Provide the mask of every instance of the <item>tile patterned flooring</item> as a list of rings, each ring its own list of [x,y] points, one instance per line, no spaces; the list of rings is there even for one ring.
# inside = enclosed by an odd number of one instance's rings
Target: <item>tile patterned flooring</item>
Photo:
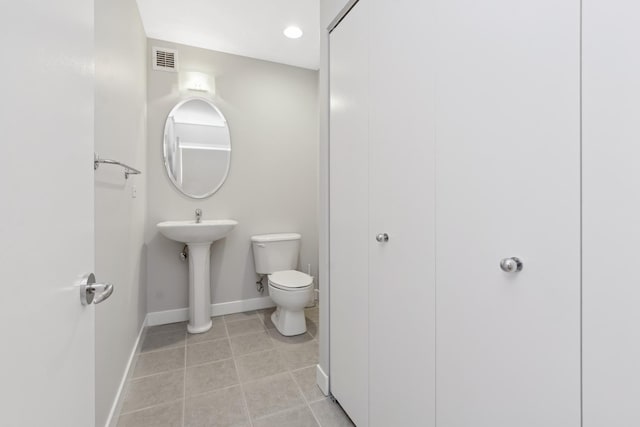
[[[212,329],[206,333],[193,335],[187,333],[185,322],[147,328],[132,376],[127,384],[118,427],[334,427],[353,426],[338,404],[323,395],[315,383],[318,354],[318,308],[306,309],[308,333],[294,337],[284,337],[277,332],[270,319],[273,309],[215,317]]]

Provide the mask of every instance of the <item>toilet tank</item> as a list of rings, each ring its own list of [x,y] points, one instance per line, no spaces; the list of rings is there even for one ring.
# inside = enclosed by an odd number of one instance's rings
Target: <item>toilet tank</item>
[[[301,235],[297,233],[279,233],[275,234],[256,235],[251,237],[253,250],[255,267],[258,274],[270,274],[277,271],[290,270],[297,269],[301,238]]]

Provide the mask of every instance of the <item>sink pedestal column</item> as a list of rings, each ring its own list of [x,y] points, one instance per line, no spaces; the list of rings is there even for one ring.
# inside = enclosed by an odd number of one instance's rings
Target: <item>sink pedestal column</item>
[[[189,261],[189,320],[187,328],[189,333],[202,333],[207,331],[212,327],[211,314],[210,265],[210,253],[211,243],[188,243],[189,253],[188,257]]]

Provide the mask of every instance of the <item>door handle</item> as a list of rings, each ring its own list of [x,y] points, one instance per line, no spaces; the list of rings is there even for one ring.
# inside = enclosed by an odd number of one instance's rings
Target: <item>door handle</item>
[[[83,277],[80,287],[80,297],[82,305],[98,304],[110,297],[114,289],[113,285],[108,283],[95,283],[95,276],[92,272]]]
[[[377,242],[388,242],[389,240],[389,235],[386,233],[379,233],[381,234],[377,234],[375,239],[376,239]]]
[[[509,258],[505,258],[501,260],[500,264],[500,268],[504,271],[508,273],[512,273],[519,272],[523,269],[523,263],[519,258],[515,257],[511,257]]]

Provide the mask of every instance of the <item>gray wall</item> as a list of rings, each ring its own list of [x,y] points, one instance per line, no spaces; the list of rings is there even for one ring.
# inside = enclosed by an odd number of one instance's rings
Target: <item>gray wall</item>
[[[146,264],[144,252],[144,228],[146,212],[146,38],[139,16],[135,0],[97,0],[95,7],[95,152],[104,157],[117,159],[142,170],[144,175],[131,177],[125,182],[122,168],[106,165],[95,171],[95,272],[98,280],[114,283],[115,291],[108,301],[96,306],[96,426],[105,426],[146,312]],[[138,198],[130,197],[135,185]]]
[[[235,219],[240,223],[227,238],[214,243],[212,250],[211,278],[213,304],[261,297],[255,286],[256,279],[249,237],[254,234],[295,231],[303,234],[300,266],[305,272],[309,263],[313,274],[317,274],[318,141],[317,72],[295,67],[150,39],[149,50],[154,46],[179,49],[179,70],[203,72],[215,76],[216,94],[211,98],[225,116],[230,126],[232,151],[230,172],[227,181],[216,194],[205,200],[190,199],[176,190],[166,175],[162,158],[163,129],[167,115],[177,102],[189,96],[202,96],[202,93],[189,94],[180,91],[178,73],[155,71],[148,64],[148,220],[146,234],[148,261],[148,312],[155,312],[188,307],[188,265],[177,258],[183,244],[167,240],[156,231],[155,224],[165,220],[193,219],[195,208],[202,208],[204,219]]]

